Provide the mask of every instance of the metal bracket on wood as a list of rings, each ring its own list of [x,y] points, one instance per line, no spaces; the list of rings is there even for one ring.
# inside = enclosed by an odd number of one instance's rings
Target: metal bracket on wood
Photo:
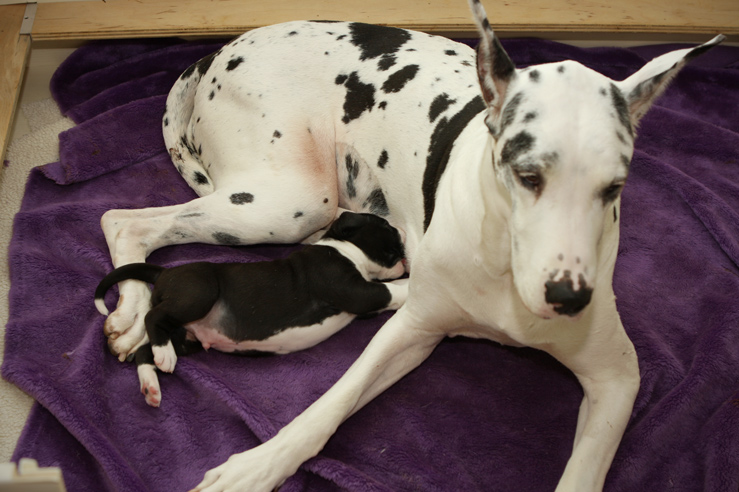
[[[26,7],[23,20],[20,29],[20,34],[26,34],[30,35],[32,30],[33,24],[35,18],[37,7],[37,3],[27,3]]]

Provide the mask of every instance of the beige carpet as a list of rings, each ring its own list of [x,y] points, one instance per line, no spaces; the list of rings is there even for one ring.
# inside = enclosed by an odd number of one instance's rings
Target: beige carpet
[[[10,284],[9,279],[7,253],[12,231],[13,218],[19,210],[30,168],[58,160],[58,134],[74,126],[72,121],[62,116],[53,100],[47,99],[22,105],[20,109],[27,121],[31,132],[12,140],[5,157],[7,164],[0,172],[0,288],[2,292],[0,299],[0,364],[4,358],[5,329],[8,319],[8,295]],[[0,380],[0,451],[0,463],[9,461],[33,400],[16,387],[4,380]]]

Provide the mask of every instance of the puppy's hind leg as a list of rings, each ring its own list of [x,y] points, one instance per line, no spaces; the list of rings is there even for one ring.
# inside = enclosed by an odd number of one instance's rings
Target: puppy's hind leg
[[[141,392],[144,396],[147,404],[153,407],[159,407],[162,399],[162,393],[157,375],[155,362],[151,344],[147,343],[136,350],[135,357]],[[184,356],[192,354],[202,350],[202,345],[196,340],[188,338],[185,328],[179,328],[172,336],[172,342],[177,356]]]
[[[147,404],[153,407],[159,407],[161,400],[161,391],[156,371],[151,345],[147,343],[141,346],[135,353],[135,359],[141,392],[144,396]]]

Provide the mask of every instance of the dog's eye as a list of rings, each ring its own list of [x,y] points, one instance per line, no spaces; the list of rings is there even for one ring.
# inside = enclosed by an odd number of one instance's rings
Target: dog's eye
[[[532,191],[538,192],[542,185],[542,180],[541,176],[537,173],[531,172],[521,172],[517,174],[519,180],[524,187]]]
[[[623,183],[614,183],[604,189],[601,193],[601,198],[605,205],[615,200],[623,187]]]

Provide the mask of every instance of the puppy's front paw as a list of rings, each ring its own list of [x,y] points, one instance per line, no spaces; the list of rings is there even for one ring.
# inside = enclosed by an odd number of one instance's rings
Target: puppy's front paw
[[[171,341],[168,341],[167,345],[160,346],[152,345],[152,350],[154,357],[154,361],[157,368],[164,372],[172,373],[175,367],[177,360],[177,356]]]

